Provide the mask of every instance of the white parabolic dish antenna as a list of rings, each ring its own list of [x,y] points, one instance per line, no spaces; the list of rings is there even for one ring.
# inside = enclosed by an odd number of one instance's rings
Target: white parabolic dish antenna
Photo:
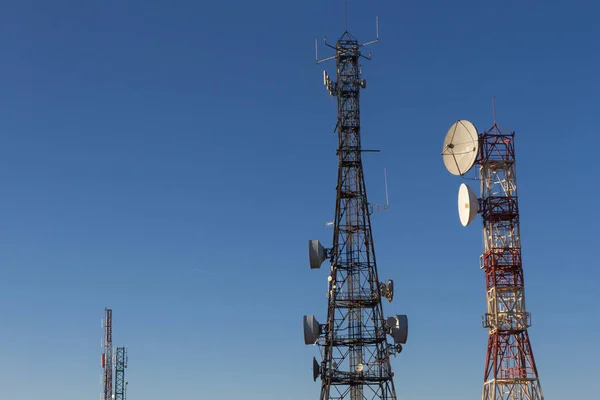
[[[476,161],[479,148],[478,132],[475,126],[470,122],[466,120],[459,120],[451,126],[444,140],[442,154],[444,163],[449,172],[455,175],[463,175],[470,170]]]
[[[458,197],[458,211],[461,224],[465,227],[471,223],[476,216],[478,212],[478,199],[475,193],[464,183],[462,183],[459,188]]]

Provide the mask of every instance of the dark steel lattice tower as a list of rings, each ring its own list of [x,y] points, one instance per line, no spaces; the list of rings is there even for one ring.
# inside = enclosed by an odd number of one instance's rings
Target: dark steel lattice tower
[[[104,352],[102,355],[101,363],[104,370],[103,381],[104,388],[103,393],[103,400],[112,400],[112,385],[113,371],[112,362],[113,358],[112,353],[112,310],[105,307],[105,317],[103,323],[103,327],[105,331],[104,340]]]
[[[378,41],[373,41],[362,45],[346,31],[338,40],[335,46],[324,43],[336,52],[334,56],[316,62],[336,59],[337,78],[334,83],[324,71],[324,82],[330,94],[337,97],[338,115],[336,128],[338,136],[337,155],[339,159],[333,241],[333,246],[327,250],[317,241],[309,241],[310,268],[319,268],[322,262],[329,258],[331,270],[328,280],[328,298],[327,323],[320,325],[314,316],[303,316],[305,344],[318,344],[323,357],[321,364],[313,358],[313,376],[315,380],[320,376],[322,381],[320,400],[337,399],[396,399],[390,356],[400,352],[407,337],[407,318],[403,315],[397,315],[385,320],[382,307],[382,295],[391,302],[393,297],[393,282],[379,283],[370,219],[373,207],[368,203],[361,159],[362,152],[366,151],[361,148],[359,94],[367,86],[360,69],[359,58],[371,58],[360,54],[361,47]],[[396,344],[388,344],[386,333],[392,335]]]
[[[115,400],[126,400],[126,391],[125,370],[127,367],[128,358],[127,357],[127,351],[126,347],[116,347],[115,365]]]
[[[527,329],[531,326],[531,315],[526,310],[519,223],[519,213],[516,180],[514,133],[505,131],[494,122],[494,126],[480,136],[481,212],[483,221],[484,243],[484,252],[481,258],[481,267],[486,275],[487,311],[483,318],[483,324],[489,333],[482,400],[544,400]]]

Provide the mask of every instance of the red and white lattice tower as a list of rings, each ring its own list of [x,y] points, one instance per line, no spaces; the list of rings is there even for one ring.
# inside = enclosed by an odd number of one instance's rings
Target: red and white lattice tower
[[[464,175],[474,164],[478,164],[481,187],[481,199],[476,196],[467,185],[462,184],[459,193],[458,205],[461,222],[466,227],[480,212],[483,222],[484,251],[480,259],[480,266],[486,276],[487,312],[483,317],[483,326],[488,329],[488,341],[482,400],[544,400],[527,329],[531,326],[531,316],[526,307],[521,252],[518,200],[516,178],[514,132],[507,131],[496,125],[479,135],[474,125],[463,119],[454,124],[447,134],[442,155],[449,171],[455,175]]]
[[[113,348],[112,343],[112,309],[105,308],[105,317],[102,323],[102,327],[104,328],[104,334],[103,341],[104,351],[101,357],[101,365],[103,369],[103,393],[101,399],[104,400],[113,400],[113,357],[112,352]]]

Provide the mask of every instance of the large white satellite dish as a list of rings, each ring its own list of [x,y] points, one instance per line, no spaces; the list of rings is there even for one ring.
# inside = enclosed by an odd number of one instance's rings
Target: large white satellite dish
[[[458,193],[458,211],[461,224],[466,227],[473,221],[479,211],[478,206],[478,198],[476,194],[471,190],[469,186],[464,183],[463,182],[460,186]]]
[[[478,133],[476,127],[470,122],[466,120],[459,120],[451,126],[446,135],[443,145],[442,155],[444,163],[449,172],[455,175],[463,175],[471,169],[477,158],[479,147]]]

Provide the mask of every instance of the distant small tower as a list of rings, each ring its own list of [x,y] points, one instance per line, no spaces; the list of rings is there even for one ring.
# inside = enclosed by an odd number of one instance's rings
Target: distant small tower
[[[101,365],[103,369],[103,400],[113,400],[112,395],[113,391],[112,390],[113,369],[112,364],[113,360],[112,349],[113,351],[112,342],[112,309],[105,308],[105,317],[102,324],[104,331],[104,336],[103,341],[104,347],[104,351],[101,358]]]
[[[115,359],[116,359],[115,366],[115,400],[126,400],[126,387],[127,383],[125,380],[125,370],[127,367],[128,360],[127,351],[127,347],[117,347]]]
[[[319,362],[313,357],[313,379],[322,378],[320,400],[347,399],[355,400],[376,399],[396,399],[390,356],[399,353],[407,339],[408,323],[406,315],[398,315],[385,319],[382,306],[382,296],[391,302],[394,294],[393,281],[379,282],[370,218],[374,208],[368,203],[361,157],[364,151],[361,146],[359,96],[360,90],[366,88],[366,80],[362,78],[359,62],[360,57],[371,59],[361,54],[360,49],[369,44],[378,42],[378,35],[376,40],[362,45],[345,30],[334,47],[325,41],[325,45],[335,50],[335,55],[322,60],[317,59],[317,63],[332,59],[336,60],[336,78],[333,82],[324,70],[324,84],[331,95],[337,97],[338,115],[336,128],[338,136],[337,156],[339,160],[333,240],[332,248],[326,249],[316,240],[309,241],[310,268],[317,270],[326,259],[331,263],[327,295],[328,300],[327,321],[321,325],[314,316],[303,316],[303,324],[305,344],[318,344],[323,359]],[[388,344],[386,334],[393,336],[394,344]]]
[[[458,198],[459,217],[462,225],[467,226],[480,212],[483,222],[484,252],[480,259],[480,267],[486,275],[487,312],[483,317],[483,326],[488,329],[488,341],[482,400],[544,400],[527,330],[531,325],[531,317],[526,308],[521,252],[518,199],[516,180],[514,133],[504,130],[496,124],[494,111],[494,125],[481,135],[470,121],[458,120],[449,130],[444,141],[442,156],[446,167],[453,175],[464,176],[476,162],[479,166],[479,179],[481,183],[481,199],[477,198],[473,191],[464,183],[460,186]]]
[[[101,358],[101,366],[103,370],[103,375],[102,379],[103,385],[103,392],[101,396],[101,400],[126,400],[126,395],[125,368],[127,368],[128,360],[127,351],[127,347],[117,347],[113,357],[113,336],[112,309],[105,308],[105,316],[101,324],[104,330],[104,335],[102,341],[102,345],[104,349]],[[114,369],[114,389],[113,386],[113,365]]]

